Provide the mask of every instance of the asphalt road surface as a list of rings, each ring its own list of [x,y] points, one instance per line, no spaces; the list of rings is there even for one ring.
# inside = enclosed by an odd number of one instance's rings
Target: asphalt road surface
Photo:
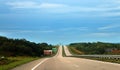
[[[64,48],[66,56],[72,56],[72,55],[69,51],[67,47],[68,46],[64,46]]]
[[[111,63],[107,62],[103,62],[94,60],[85,59],[81,58],[67,57],[62,57],[62,47],[59,47],[59,51],[58,51],[57,55],[51,58],[47,58],[34,61],[27,64],[25,64],[14,69],[12,70],[120,70],[120,64]]]

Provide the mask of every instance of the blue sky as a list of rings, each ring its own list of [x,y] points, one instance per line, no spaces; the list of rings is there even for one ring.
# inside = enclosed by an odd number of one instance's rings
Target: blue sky
[[[61,43],[64,44],[68,44],[72,42],[94,42],[98,41],[109,42],[113,42],[117,43],[120,42],[120,1],[118,0],[0,0],[0,35],[2,36],[6,36],[10,38],[24,38],[30,41],[37,42],[37,43],[41,42],[45,42],[53,44],[57,44]]]

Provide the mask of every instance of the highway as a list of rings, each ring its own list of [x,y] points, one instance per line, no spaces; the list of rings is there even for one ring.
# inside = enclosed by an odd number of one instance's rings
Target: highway
[[[99,61],[86,59],[81,58],[69,57],[62,57],[62,47],[59,47],[59,48],[58,52],[56,56],[50,58],[46,58],[34,61],[23,65],[15,68],[12,70],[119,70],[120,68],[120,64],[118,64],[106,62]],[[66,54],[68,53],[68,55],[71,55],[66,47],[64,47]]]

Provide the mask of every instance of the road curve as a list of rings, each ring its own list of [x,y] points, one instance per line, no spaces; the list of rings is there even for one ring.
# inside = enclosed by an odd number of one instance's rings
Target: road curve
[[[120,64],[111,63],[107,62],[103,62],[94,60],[85,59],[81,58],[67,57],[62,57],[62,47],[59,47],[59,49],[57,55],[53,57],[48,59],[45,61],[43,60],[45,60],[45,59],[35,61],[35,63],[36,64],[31,64],[34,63],[34,62],[28,63],[28,65],[27,66],[23,65],[24,66],[26,66],[24,67],[29,69],[14,69],[17,70],[32,70],[33,67],[35,67],[34,70],[119,70],[120,68]],[[41,64],[40,62],[41,62],[43,62]],[[40,63],[40,64],[41,65],[37,65],[39,64]]]

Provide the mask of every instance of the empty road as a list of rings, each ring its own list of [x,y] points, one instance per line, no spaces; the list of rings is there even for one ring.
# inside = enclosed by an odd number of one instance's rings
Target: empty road
[[[66,56],[72,56],[72,55],[69,51],[67,47],[68,46],[64,46],[64,48]]]
[[[49,58],[42,59],[26,64],[21,66],[14,69],[12,70],[119,70],[120,68],[120,64],[111,63],[107,62],[103,62],[94,60],[85,59],[81,58],[67,57],[62,57],[62,47],[59,47],[59,50],[56,56]],[[24,69],[25,68],[27,69]]]

